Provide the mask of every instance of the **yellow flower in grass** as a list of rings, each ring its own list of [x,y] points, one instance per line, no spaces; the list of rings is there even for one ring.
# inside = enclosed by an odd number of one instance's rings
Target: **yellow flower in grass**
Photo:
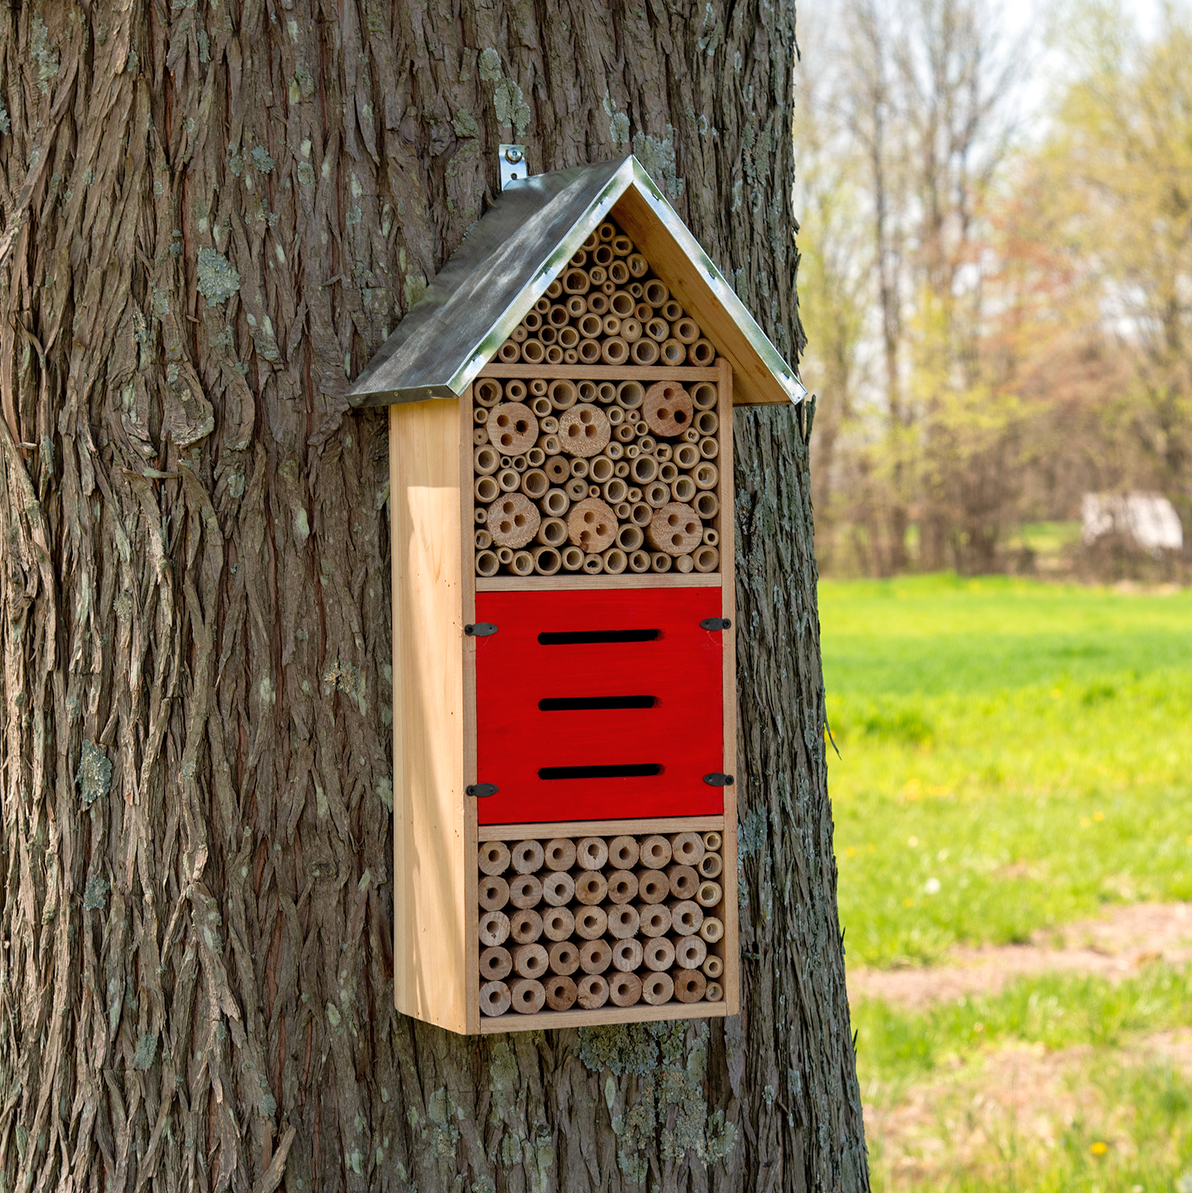
[[[1100,1139],[1092,1143],[1089,1149],[1092,1154],[1096,1156],[1102,1156],[1106,1154],[1108,1150],[1108,1144]]]

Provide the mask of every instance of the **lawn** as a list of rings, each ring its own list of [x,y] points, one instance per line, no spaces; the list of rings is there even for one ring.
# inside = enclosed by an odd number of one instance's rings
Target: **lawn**
[[[1125,902],[1192,900],[1192,592],[1146,595],[1017,580],[928,576],[884,582],[823,582],[820,593],[828,714],[840,758],[829,750],[841,914],[849,966],[932,965],[954,944],[1013,944]],[[996,992],[913,1011],[870,1000],[852,1007],[875,1189],[1192,1191],[1192,1095],[1187,1070],[1173,1069],[1158,1043],[1185,1049],[1192,1017],[1188,970],[1158,963],[1119,983],[1052,972],[1018,979]],[[1036,1089],[1018,1110],[997,1111],[998,1100],[1020,1059]],[[920,1156],[913,1131],[923,1128]]]
[[[879,965],[929,962],[957,941],[1003,943],[1023,940],[1037,929],[1085,918],[1110,902],[1192,899],[1192,593],[1150,596],[1000,578],[968,580],[932,575],[888,582],[823,582],[820,589],[827,709],[839,760],[829,747],[842,916],[850,960]]]

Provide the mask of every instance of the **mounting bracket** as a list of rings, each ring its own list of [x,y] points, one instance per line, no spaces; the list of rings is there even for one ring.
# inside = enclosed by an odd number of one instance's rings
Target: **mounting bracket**
[[[525,179],[528,175],[525,159],[525,146],[513,144],[499,144],[499,165],[501,190],[506,189],[510,183]]]

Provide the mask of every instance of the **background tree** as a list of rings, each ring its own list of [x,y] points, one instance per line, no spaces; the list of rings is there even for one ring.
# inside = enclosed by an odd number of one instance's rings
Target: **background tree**
[[[867,1183],[835,900],[803,411],[756,409],[736,415],[742,694],[743,1015],[728,1022],[461,1039],[395,1015],[391,987],[391,724],[386,435],[384,413],[350,413],[343,391],[494,196],[498,141],[525,138],[535,171],[636,151],[785,354],[800,351],[790,206],[792,6],[594,3],[449,5],[184,0],[174,3],[44,0],[0,13],[0,364],[2,791],[0,942],[0,1180],[6,1188],[251,1190],[864,1189]]]

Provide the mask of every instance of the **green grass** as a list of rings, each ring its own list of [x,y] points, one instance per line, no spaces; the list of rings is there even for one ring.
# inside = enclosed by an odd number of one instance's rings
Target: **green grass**
[[[1192,897],[1192,593],[1151,596],[999,578],[975,580],[930,576],[883,582],[823,582],[820,595],[829,720],[842,759],[829,752],[842,916],[850,961],[880,965],[930,962],[957,941],[1005,943],[1024,940],[1035,930],[1093,915],[1106,903]]]

